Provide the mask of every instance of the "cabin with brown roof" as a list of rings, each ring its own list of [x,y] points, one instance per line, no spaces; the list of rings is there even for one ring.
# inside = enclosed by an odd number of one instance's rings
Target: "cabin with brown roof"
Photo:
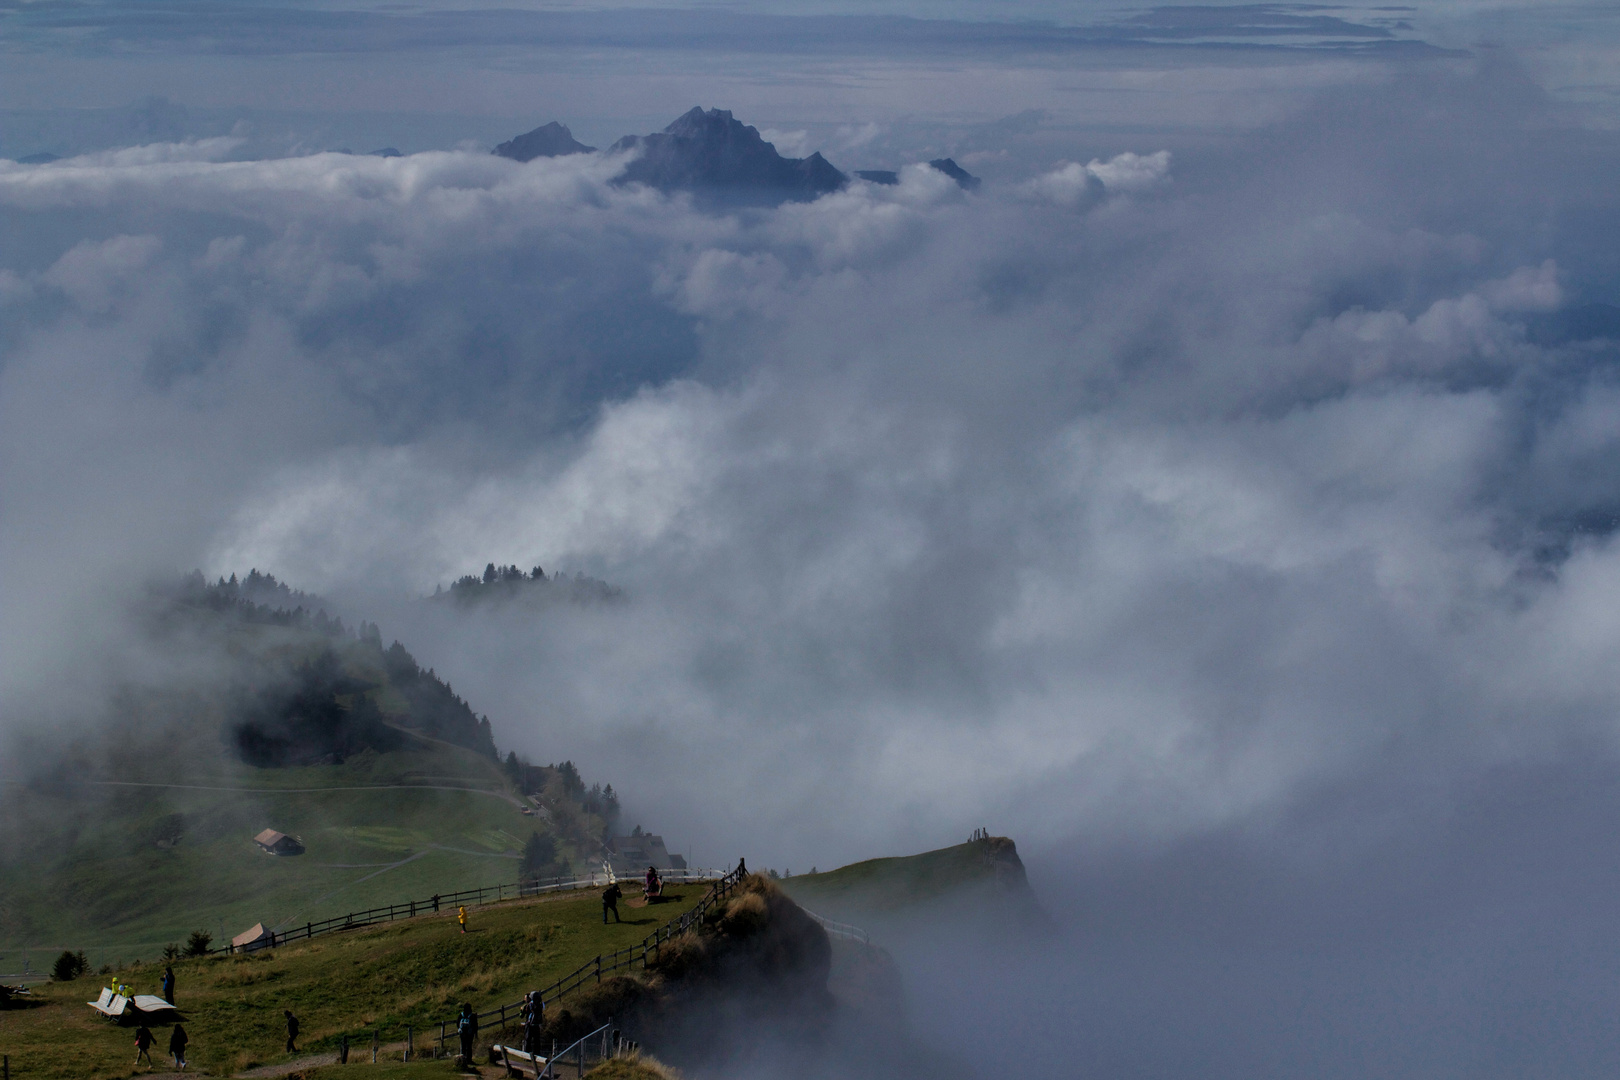
[[[293,855],[302,854],[305,849],[298,837],[285,834],[276,830],[267,828],[253,839],[267,853],[278,855]]]
[[[232,938],[231,943],[231,953],[250,952],[273,947],[276,942],[274,933],[266,929],[261,921],[248,930]]]

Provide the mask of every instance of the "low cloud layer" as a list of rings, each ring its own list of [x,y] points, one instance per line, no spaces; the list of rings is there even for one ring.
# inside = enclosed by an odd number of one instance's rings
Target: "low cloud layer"
[[[1447,824],[1490,804],[1492,778],[1614,770],[1620,487],[1616,378],[1614,136],[1582,128],[1517,71],[1485,65],[1324,94],[1299,116],[1211,148],[1008,163],[1017,177],[970,194],[924,165],[805,204],[727,213],[609,182],[623,163],[605,154],[516,163],[473,152],[232,162],[223,144],[168,144],[35,167],[0,164],[0,219],[16,239],[0,268],[1,571],[0,698],[31,703],[114,584],[196,564],[219,574],[258,567],[377,619],[493,718],[498,741],[542,760],[573,757],[702,864],[749,856],[799,868],[957,841],[979,824],[1018,837],[1058,896],[1096,901],[1064,914],[1119,929],[1138,889],[1225,880],[1293,876],[1323,844],[1339,853],[1317,880],[1347,882],[1399,836],[1417,852],[1492,852],[1496,834]],[[591,573],[624,588],[624,604],[463,615],[413,599],[488,561]],[[1213,919],[1258,907],[1248,893],[1197,909]],[[1596,797],[1544,822],[1555,833],[1583,811],[1615,817]],[[1415,855],[1368,894],[1418,881]]]

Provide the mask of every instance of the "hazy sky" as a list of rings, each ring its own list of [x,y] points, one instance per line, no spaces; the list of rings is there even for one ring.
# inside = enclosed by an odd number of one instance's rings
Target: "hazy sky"
[[[98,4],[0,1],[0,155],[64,160],[0,166],[0,693],[8,726],[95,712],[85,656],[118,672],[117,591],[156,572],[267,570],[378,621],[491,716],[499,743],[546,761],[569,757],[627,794],[628,812],[704,862],[736,858],[799,869],[957,842],[980,824],[1016,837],[1073,947],[1014,981],[926,978],[922,1022],[942,1035],[975,1017],[1032,1054],[1079,1030],[1071,1071],[1123,1076],[1575,1076],[1613,1073],[1620,703],[1620,287],[1620,34],[1606,7],[1456,3],[1411,9],[1017,4],[413,5]],[[793,155],[820,149],[838,167],[901,169],[898,187],[859,185],[811,203],[731,214],[610,182],[623,162],[603,154],[518,164],[488,155],[492,143],[556,118],[594,145],[660,127],[694,104],[729,108]],[[490,561],[597,575],[626,589],[625,605],[455,618],[414,598]],[[972,195],[918,163],[946,153],[987,181]]]

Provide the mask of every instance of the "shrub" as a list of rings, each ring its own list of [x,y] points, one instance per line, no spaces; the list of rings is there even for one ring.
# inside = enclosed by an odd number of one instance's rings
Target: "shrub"
[[[76,954],[71,951],[65,950],[54,962],[52,970],[52,978],[57,981],[71,981],[88,971],[88,965],[85,960],[82,952]]]
[[[162,953],[163,959],[167,962],[175,960],[181,956],[181,949],[176,943],[170,943],[165,945]]]
[[[202,956],[208,953],[212,940],[211,934],[204,930],[199,929],[192,932],[188,938],[185,950],[185,956]]]

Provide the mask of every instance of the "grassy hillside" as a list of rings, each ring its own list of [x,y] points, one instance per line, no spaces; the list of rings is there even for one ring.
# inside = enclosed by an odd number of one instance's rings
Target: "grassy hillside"
[[[520,869],[547,878],[594,865],[618,804],[585,785],[571,764],[541,768],[499,763],[487,723],[430,670],[423,670],[398,642],[385,649],[377,627],[362,623],[354,633],[313,605],[313,599],[257,574],[209,586],[196,576],[173,588],[155,589],[130,620],[141,632],[147,671],[121,688],[104,723],[7,765],[31,771],[0,782],[0,974],[45,969],[61,949],[84,950],[92,965],[148,957],[202,929],[219,943],[255,924],[292,925],[390,902],[519,880]],[[301,836],[307,851],[291,858],[265,855],[251,840],[266,827]],[[541,798],[545,812],[526,817],[519,785]]]
[[[441,746],[426,750],[362,754],[340,765],[198,774],[189,770],[142,769],[139,781],[87,781],[62,791],[10,790],[3,801],[13,823],[31,822],[23,849],[15,852],[0,882],[0,954],[5,971],[20,970],[22,949],[39,970],[62,948],[85,949],[92,964],[157,955],[165,943],[182,942],[193,929],[209,930],[219,942],[255,923],[292,924],[390,902],[518,879],[519,853],[532,830],[546,827],[523,814],[495,764],[460,748]],[[301,836],[307,850],[301,856],[267,856],[251,839],[266,827]]]
[[[658,925],[677,917],[704,895],[705,885],[671,886],[672,901],[655,906],[624,909],[624,923],[601,923],[599,898],[594,892],[490,905],[470,910],[470,933],[460,934],[452,912],[404,920],[375,929],[331,935],[256,954],[176,962],[177,1003],[185,1015],[194,1069],[218,1075],[316,1053],[335,1054],[340,1034],[349,1035],[352,1065],[363,1045],[368,1070],[372,1030],[380,1030],[384,1044],[403,1043],[406,1024],[414,1024],[420,1048],[464,999],[481,1009],[519,999],[525,991],[546,985],[600,953],[636,944]],[[0,1051],[9,1055],[15,1077],[102,1080],[132,1076],[133,1031],[101,1018],[82,1003],[96,998],[105,979],[93,974],[74,981],[38,986],[32,1007],[0,1011]],[[138,992],[155,992],[163,964],[147,963],[123,968],[118,975]],[[301,1020],[300,1055],[285,1055],[282,1009],[290,1007]],[[376,1075],[449,1075],[446,1062],[423,1062]],[[161,1050],[167,1043],[168,1028],[154,1029]]]

